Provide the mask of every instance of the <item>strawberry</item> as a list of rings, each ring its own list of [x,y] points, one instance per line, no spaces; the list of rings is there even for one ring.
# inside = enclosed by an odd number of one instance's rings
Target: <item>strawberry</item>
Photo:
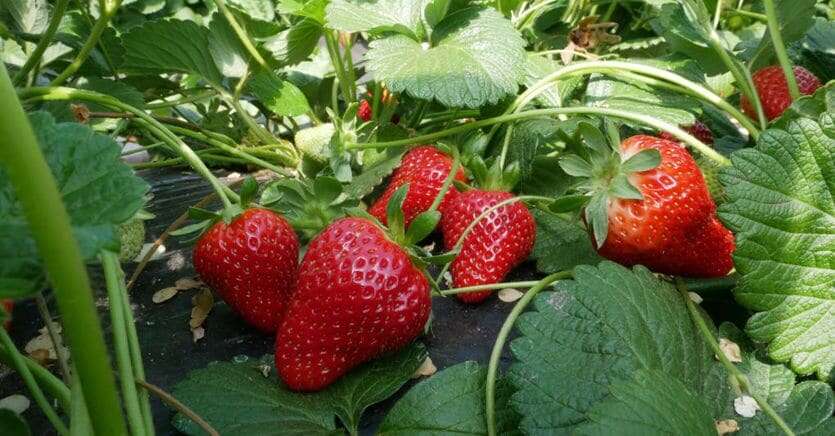
[[[358,110],[358,117],[364,122],[369,122],[372,118],[372,107],[370,102],[366,99],[361,99]]]
[[[383,223],[387,225],[387,208],[389,201],[396,190],[405,184],[409,183],[409,190],[403,206],[403,210],[407,226],[413,221],[416,216],[430,208],[448,176],[453,164],[452,158],[433,147],[426,145],[412,149],[404,156],[400,167],[396,170],[382,195],[369,209],[369,213]],[[440,205],[440,210],[460,193],[451,185]],[[463,182],[467,181],[464,171],[460,169],[456,173],[455,179]]]
[[[11,323],[11,315],[13,310],[14,304],[13,300],[9,299],[3,299],[5,300],[0,300],[0,304],[7,313],[9,317],[4,323],[5,330],[9,330]]]
[[[692,277],[716,277],[726,275],[733,267],[731,255],[734,249],[733,235],[717,219],[715,205],[710,195],[701,171],[692,156],[678,143],[650,136],[638,135],[627,139],[620,144],[620,152],[613,154],[600,170],[595,170],[593,164],[586,163],[591,181],[580,186],[586,186],[592,196],[584,214],[593,231],[592,238],[602,256],[625,265],[643,264],[655,272]],[[575,156],[568,166],[562,165],[567,172],[576,174],[586,172]]]
[[[428,320],[431,306],[429,282],[423,272],[414,265],[408,252],[388,237],[384,231],[370,220],[361,218],[343,218],[334,222],[311,242],[300,266],[298,288],[277,336],[275,358],[279,375],[289,388],[298,391],[317,391],[329,385],[357,365],[407,345],[422,332]]]
[[[764,67],[753,74],[753,80],[766,117],[770,121],[777,118],[792,104],[792,100],[784,72],[779,65]],[[795,66],[793,70],[801,94],[806,95],[813,94],[821,85],[819,79],[812,73],[803,67]],[[744,94],[741,98],[741,105],[744,112],[751,118],[756,118],[756,111]]]
[[[515,202],[496,209],[477,223],[463,241],[460,252],[452,264],[451,269],[454,287],[462,287],[502,282],[507,274],[530,255],[535,240],[536,228],[534,218],[522,202]],[[512,199],[514,195],[508,192],[474,189],[460,194],[442,210],[441,226],[446,250],[452,250],[469,225],[485,211],[501,202]],[[467,303],[479,303],[489,298],[491,291],[457,294],[458,298]]]
[[[685,131],[695,137],[700,141],[711,146],[714,142],[714,137],[712,131],[703,123],[697,120],[692,125],[686,126],[679,126]],[[678,142],[678,139],[668,132],[661,132],[660,137],[663,139],[670,141]]]
[[[286,220],[274,212],[265,209],[251,208],[232,219],[229,224],[223,221],[216,222],[200,239],[194,249],[194,266],[201,279],[214,290],[249,324],[265,333],[275,333],[296,286],[299,244],[296,234]]]

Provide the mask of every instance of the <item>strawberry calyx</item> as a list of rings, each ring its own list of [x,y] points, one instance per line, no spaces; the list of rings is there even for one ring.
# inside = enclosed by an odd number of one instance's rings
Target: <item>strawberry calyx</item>
[[[348,210],[358,206],[359,201],[350,197],[343,192],[343,185],[334,177],[317,177],[305,181],[294,179],[285,179],[279,180],[267,186],[261,198],[261,203],[266,207],[282,214],[305,240],[311,239],[336,219],[346,216]]]
[[[171,236],[180,236],[193,235],[198,238],[215,223],[222,221],[228,225],[236,218],[249,208],[258,192],[258,184],[253,177],[249,176],[243,181],[239,195],[240,199],[238,203],[231,204],[220,211],[212,211],[197,207],[193,207],[189,208],[188,213],[189,217],[196,222],[171,232]]]
[[[518,162],[513,162],[503,168],[498,160],[494,160],[490,166],[479,156],[475,156],[470,159],[469,168],[473,174],[473,178],[480,189],[487,191],[501,191],[510,192],[518,183],[521,177],[521,170]]]
[[[558,198],[550,206],[551,210],[558,213],[570,212],[583,209],[583,216],[593,235],[598,248],[603,247],[608,233],[608,208],[612,199],[644,200],[643,193],[630,181],[631,175],[657,168],[661,162],[661,153],[655,149],[646,149],[630,155],[619,150],[613,143],[611,148],[596,146],[589,147],[587,157],[576,154],[565,155],[558,164],[567,174],[578,179],[573,189],[575,193]]]

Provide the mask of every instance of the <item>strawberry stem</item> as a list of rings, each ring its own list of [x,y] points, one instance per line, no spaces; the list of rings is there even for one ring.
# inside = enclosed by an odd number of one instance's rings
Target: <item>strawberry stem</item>
[[[781,31],[777,18],[777,13],[773,0],[763,0],[764,5],[767,18],[768,31],[772,41],[777,58],[784,72],[792,101],[799,99],[801,95],[794,73],[793,67],[788,55],[782,38]]]
[[[455,288],[440,291],[441,296],[457,295],[471,292],[493,290],[508,288],[529,288],[534,286],[540,282],[537,281],[521,281],[517,282],[508,282],[491,284],[477,285],[465,287]]]
[[[502,351],[509,335],[515,323],[518,318],[528,305],[542,290],[559,280],[570,279],[573,275],[571,271],[562,271],[548,276],[536,283],[516,304],[506,319],[499,332],[493,347],[488,365],[487,376],[485,386],[485,404],[487,431],[489,436],[493,436],[497,435],[496,424],[495,399],[496,383],[499,363]]]
[[[57,0],[54,6],[51,17],[47,28],[42,35],[39,41],[24,65],[20,69],[14,77],[13,82],[16,85],[20,85],[26,79],[29,74],[39,63],[44,53],[51,43],[63,17],[70,0]]]
[[[452,185],[460,166],[460,159],[459,155],[456,151],[455,154],[454,159],[449,173],[445,179],[443,184],[438,194],[433,201],[428,211],[430,212],[435,211],[439,208],[441,203]]]
[[[250,39],[249,36],[243,28],[237,21],[232,13],[226,6],[224,0],[213,0],[218,9],[227,21],[248,53],[260,66],[266,70],[270,69],[265,59],[261,55]]]
[[[677,277],[675,280],[676,287],[685,303],[692,320],[696,325],[702,337],[714,352],[717,357],[742,390],[753,398],[758,404],[764,413],[769,416],[780,429],[788,436],[795,436],[794,432],[786,423],[783,419],[764,398],[753,390],[747,376],[740,371],[729,359],[722,350],[708,325],[696,306],[695,302],[690,298],[687,286],[683,280]]]
[[[88,38],[73,61],[50,83],[50,86],[60,86],[81,67],[98,43],[110,20],[119,8],[121,4],[121,0],[114,0],[106,1],[107,0],[98,2],[101,6],[99,12],[100,16],[91,30]]]

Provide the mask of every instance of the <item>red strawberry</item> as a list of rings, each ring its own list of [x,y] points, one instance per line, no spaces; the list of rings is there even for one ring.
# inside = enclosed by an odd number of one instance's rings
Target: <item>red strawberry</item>
[[[358,110],[358,117],[364,122],[369,122],[372,118],[372,108],[370,102],[366,99],[361,99]]]
[[[681,126],[681,128],[705,144],[712,145],[714,142],[714,137],[712,131],[703,123],[697,120],[691,126]],[[668,132],[661,132],[660,137],[668,141],[679,142],[678,139]]]
[[[4,327],[5,327],[7,331],[10,327],[11,323],[11,315],[13,310],[14,304],[13,300],[9,299],[4,299],[6,300],[0,300],[0,302],[7,313],[9,317],[4,323]]]
[[[517,202],[501,207],[490,213],[475,225],[463,242],[460,253],[453,262],[451,268],[454,287],[462,287],[502,282],[509,272],[529,256],[534,244],[536,229],[534,218],[523,203]],[[511,193],[500,191],[470,190],[459,195],[442,210],[441,226],[444,237],[445,249],[452,250],[469,225],[485,211],[499,203],[514,198]],[[489,298],[491,291],[457,294],[459,299],[468,303],[479,303]]]
[[[761,101],[766,118],[770,121],[779,117],[791,104],[792,100],[783,70],[779,65],[762,68],[753,74],[753,81]],[[801,94],[806,95],[813,94],[821,85],[819,79],[812,73],[803,67],[795,66],[793,70]],[[741,105],[744,112],[752,118],[756,118],[756,112],[748,99],[743,95],[741,99]]]
[[[296,286],[299,245],[297,237],[293,229],[283,217],[269,210],[254,208],[245,211],[227,224],[222,221],[215,224],[201,237],[194,249],[194,266],[203,281],[214,290],[249,324],[264,332],[275,333]]]
[[[327,386],[357,365],[407,345],[422,332],[428,319],[431,306],[429,282],[421,270],[414,266],[408,253],[388,238],[382,229],[369,220],[358,218],[344,218],[334,222],[311,242],[300,267],[298,289],[278,333],[275,352],[276,364],[280,377],[291,389],[299,391],[317,391]]]
[[[410,151],[404,156],[400,167],[396,170],[384,192],[368,211],[382,223],[387,224],[387,206],[390,199],[396,190],[405,184],[409,183],[409,189],[403,206],[403,210],[407,227],[417,215],[428,210],[439,193],[453,165],[453,159],[435,148],[427,145],[418,147]],[[441,204],[441,210],[460,193],[451,185]],[[467,181],[463,170],[459,169],[454,179],[464,182]]]
[[[605,242],[599,251],[602,256],[625,265],[643,264],[655,272],[692,277],[716,277],[726,275],[733,267],[731,255],[734,249],[733,235],[716,218],[716,207],[709,193],[702,174],[694,159],[680,144],[655,137],[640,135],[629,138],[620,144],[621,160],[625,161],[642,150],[655,149],[660,152],[661,162],[657,167],[627,175],[629,182],[643,194],[643,200],[609,197],[607,202],[608,230]]]

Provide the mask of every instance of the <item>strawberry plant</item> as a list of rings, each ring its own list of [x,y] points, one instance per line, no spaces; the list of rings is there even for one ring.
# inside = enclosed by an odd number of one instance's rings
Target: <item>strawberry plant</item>
[[[0,0],[0,217],[0,435],[309,434],[537,434],[835,434],[835,44],[835,3],[825,0],[505,0],[286,0],[138,1]]]

